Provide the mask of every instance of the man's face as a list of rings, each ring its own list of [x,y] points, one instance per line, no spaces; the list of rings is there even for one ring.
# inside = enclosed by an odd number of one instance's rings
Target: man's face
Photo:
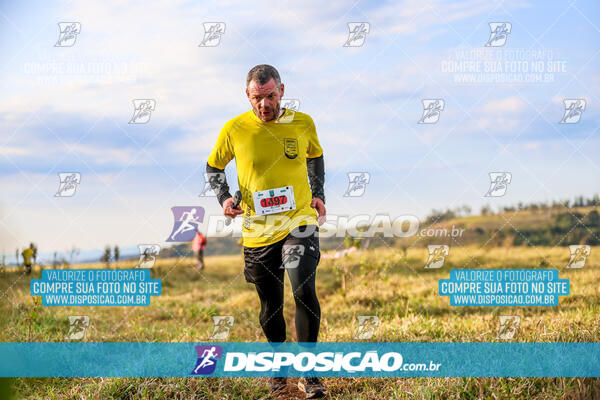
[[[246,91],[247,96],[257,117],[263,121],[268,121],[276,119],[279,115],[280,109],[280,100],[284,93],[284,85],[282,84],[278,87],[274,79],[272,77],[268,82],[262,85],[255,81],[251,81]]]

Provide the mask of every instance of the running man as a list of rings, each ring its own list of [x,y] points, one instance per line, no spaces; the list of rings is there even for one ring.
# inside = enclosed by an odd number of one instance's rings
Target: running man
[[[30,243],[29,247],[25,248],[22,252],[21,254],[23,258],[24,266],[26,270],[27,274],[30,274],[32,270],[33,259],[34,255],[34,244]]]
[[[283,313],[284,274],[286,270],[291,283],[296,304],[295,323],[298,342],[317,342],[321,314],[315,288],[316,269],[320,258],[318,226],[323,223],[326,215],[324,200],[324,167],[323,154],[312,118],[305,113],[280,108],[280,101],[285,92],[277,69],[268,65],[258,65],[250,70],[246,79],[246,94],[253,109],[232,119],[225,124],[208,159],[206,173],[223,173],[227,164],[235,157],[239,190],[243,193],[241,206],[233,208],[233,201],[226,179],[214,184],[213,188],[222,207],[224,215],[233,218],[244,213],[242,227],[245,266],[244,273],[247,282],[254,284],[261,303],[259,320],[268,342],[284,342],[286,338],[286,325]],[[301,378],[298,385],[308,398],[325,397],[327,390],[317,377]],[[284,249],[296,245],[303,246],[299,262],[284,268]],[[269,385],[273,391],[283,390],[287,383],[286,377],[270,378]]]
[[[204,267],[204,251],[207,241],[205,237],[201,232],[197,232],[196,236],[192,242],[192,249],[197,255],[197,268],[201,271]]]

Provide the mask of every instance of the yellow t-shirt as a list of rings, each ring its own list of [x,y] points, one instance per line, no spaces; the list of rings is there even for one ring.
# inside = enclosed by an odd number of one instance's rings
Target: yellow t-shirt
[[[33,250],[30,248],[28,247],[24,249],[21,254],[23,258],[24,262],[25,265],[29,265],[32,264],[33,254]]]
[[[243,224],[243,245],[247,247],[258,247],[268,245],[283,239],[293,229],[302,225],[312,224],[317,225],[317,211],[310,207],[312,196],[308,180],[306,159],[322,156],[323,151],[318,140],[314,123],[309,115],[296,111],[285,109],[284,114],[277,120],[265,122],[259,119],[252,110],[235,117],[226,123],[219,134],[216,144],[208,158],[208,165],[222,170],[235,157],[239,188],[242,194]],[[278,188],[292,185],[296,209],[269,215],[256,215],[253,198],[253,192]]]

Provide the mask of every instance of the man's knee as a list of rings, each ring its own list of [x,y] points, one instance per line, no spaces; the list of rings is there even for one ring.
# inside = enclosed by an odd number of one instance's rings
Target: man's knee
[[[302,305],[302,304],[306,305],[310,305],[318,302],[316,294],[315,288],[308,285],[302,285],[294,290],[293,294],[297,304]]]

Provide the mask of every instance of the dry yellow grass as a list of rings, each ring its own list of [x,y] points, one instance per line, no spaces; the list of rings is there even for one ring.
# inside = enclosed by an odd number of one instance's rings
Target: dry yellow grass
[[[319,267],[317,284],[322,310],[321,341],[352,341],[357,327],[356,315],[378,315],[381,322],[373,341],[440,341],[447,342],[468,341],[485,342],[496,341],[498,314],[521,315],[521,327],[514,341],[533,342],[598,341],[600,337],[600,248],[593,248],[585,268],[578,270],[564,270],[569,258],[568,248],[482,248],[472,247],[451,247],[444,268],[437,270],[423,270],[427,255],[426,249],[378,249],[351,255],[341,260],[323,259]],[[152,277],[163,281],[163,295],[153,298],[150,307],[38,307],[29,294],[29,278],[39,278],[40,270],[27,277],[20,271],[4,272],[0,278],[0,290],[5,296],[0,306],[1,341],[64,341],[68,329],[67,316],[72,315],[90,315],[89,341],[147,341],[196,342],[207,341],[212,329],[212,315],[233,315],[236,320],[228,341],[265,341],[258,322],[259,301],[253,287],[244,281],[241,256],[207,257],[207,268],[201,272],[195,269],[193,259],[160,260],[152,271]],[[330,388],[331,398],[368,399],[408,398],[423,399],[589,399],[600,398],[600,382],[595,379],[560,378],[457,378],[426,379],[330,378],[325,380]],[[164,399],[176,398],[216,399],[259,398],[267,394],[263,380],[243,378],[229,379],[201,378],[127,378],[19,379],[13,382],[21,398],[36,399],[128,399],[141,398]],[[559,307],[450,307],[448,298],[437,295],[437,280],[448,277],[450,268],[534,268],[558,268],[561,277],[571,280],[571,295],[561,298]],[[288,340],[296,339],[293,324],[294,302],[286,282],[285,316],[288,323]],[[291,391],[283,398],[299,398],[297,392]],[[133,267],[133,263],[120,263],[119,268]]]

